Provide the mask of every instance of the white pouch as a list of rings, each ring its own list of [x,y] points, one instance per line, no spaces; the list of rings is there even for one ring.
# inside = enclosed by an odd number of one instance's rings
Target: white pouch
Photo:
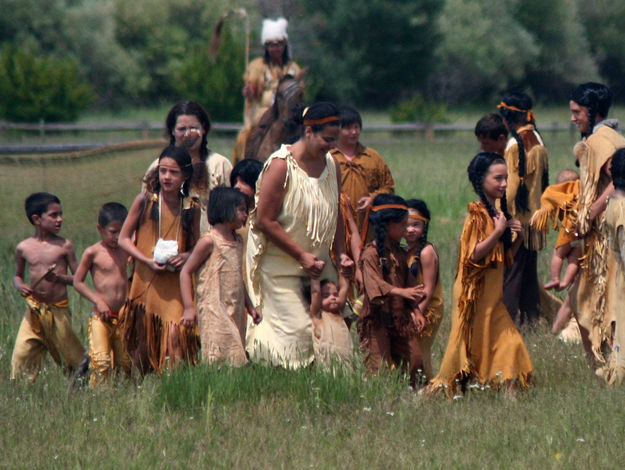
[[[153,258],[154,262],[160,265],[164,265],[172,258],[178,255],[178,244],[177,240],[167,240],[159,238],[156,244],[154,249]]]
[[[182,201],[181,199],[180,212],[178,215],[178,224],[176,230],[176,240],[166,240],[162,238],[161,231],[161,212],[162,198],[159,192],[159,237],[154,248],[153,257],[154,262],[160,265],[164,265],[172,258],[178,255],[178,243],[177,239],[179,230],[182,207]],[[176,269],[172,266],[167,266],[168,270],[173,271]]]

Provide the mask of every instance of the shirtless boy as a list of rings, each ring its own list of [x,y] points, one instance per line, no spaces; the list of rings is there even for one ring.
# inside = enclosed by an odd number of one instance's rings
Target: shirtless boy
[[[32,194],[25,200],[25,208],[28,219],[35,228],[35,235],[19,243],[16,249],[16,273],[14,279],[14,286],[26,300],[28,308],[19,328],[13,352],[11,378],[15,379],[22,373],[26,373],[34,382],[40,369],[42,360],[47,350],[58,365],[64,363],[69,372],[78,366],[83,359],[84,349],[71,327],[71,313],[68,307],[67,286],[73,284],[73,277],[68,272],[68,267],[73,274],[77,266],[74,248],[70,241],[57,235],[61,228],[63,218],[60,200],[52,194],[41,192]],[[29,283],[26,283],[24,274],[27,264]]]
[[[117,326],[118,312],[125,303],[127,291],[127,265],[128,255],[118,246],[118,238],[128,210],[121,204],[110,201],[102,206],[99,213],[97,228],[102,239],[84,251],[80,264],[75,274],[74,287],[80,294],[94,304],[88,328],[90,365],[92,370],[90,381],[92,387],[109,380],[112,371],[116,368],[122,368],[126,373],[130,373],[130,360],[123,346],[123,339]],[[91,273],[94,289],[89,288],[85,283],[87,273]]]

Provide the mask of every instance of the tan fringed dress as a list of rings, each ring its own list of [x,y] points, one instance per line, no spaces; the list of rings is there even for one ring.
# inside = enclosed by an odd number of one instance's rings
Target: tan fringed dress
[[[243,244],[239,234],[234,241],[227,240],[214,230],[205,235],[213,240],[213,250],[210,256],[197,272],[196,279],[196,301],[202,349],[202,359],[208,363],[219,362],[226,362],[234,366],[240,366],[248,363],[244,347],[246,330],[245,293],[241,265]]]
[[[120,313],[119,325],[123,332],[124,342],[134,366],[144,373],[155,369],[159,374],[168,366],[168,361],[175,366],[174,354],[175,348],[178,344],[183,354],[183,359],[191,363],[196,363],[199,343],[197,335],[197,328],[188,329],[178,324],[184,310],[181,297],[178,271],[155,272],[142,262],[135,262],[134,274],[126,302]],[[136,246],[145,256],[152,258],[154,248],[159,237],[159,222],[150,218],[152,207],[158,200],[157,195],[148,195],[148,200],[141,216],[136,233]],[[161,211],[162,238],[168,240],[178,240],[178,253],[188,251],[189,236],[184,233],[179,213],[174,213],[163,203]],[[197,203],[186,197],[182,208],[197,208]]]
[[[307,302],[302,292],[302,280],[309,277],[298,262],[265,237],[255,226],[256,212],[250,213],[250,226],[247,249],[247,269],[249,294],[253,304],[263,313],[263,321],[257,325],[248,323],[246,347],[251,358],[290,368],[298,368],[310,364],[314,358],[312,342],[312,323]],[[335,162],[330,154],[326,154],[326,166],[319,178],[310,177],[297,163],[290,152],[290,147],[284,145],[267,160],[257,183],[256,208],[264,174],[273,159],[284,159],[287,164],[283,204],[277,219],[289,236],[303,249],[327,263],[321,277],[336,281],[336,271],[330,257],[330,251],[336,231],[339,195]]]
[[[571,292],[571,305],[576,315],[583,336],[588,335],[592,353],[599,365],[605,363],[604,350],[612,341],[612,329],[611,324],[614,319],[610,315],[606,315],[606,289],[608,278],[614,275],[617,269],[616,258],[609,248],[604,226],[605,212],[590,221],[589,216],[592,204],[596,201],[610,183],[610,176],[601,170],[616,150],[625,146],[625,137],[607,125],[602,125],[586,140],[575,145],[574,152],[580,164],[580,187],[578,216],[581,233],[585,234],[582,241],[582,253],[580,270]]]
[[[616,257],[618,268],[615,273],[614,282],[608,285],[608,297],[607,308],[611,311],[610,316],[614,318],[615,326],[612,350],[609,366],[605,368],[603,376],[609,384],[616,385],[622,384],[625,377],[625,199],[611,197],[608,204],[605,217],[606,229],[610,247]]]
[[[444,312],[443,292],[441,280],[439,272],[434,291],[426,312],[423,312],[426,320],[426,326],[417,336],[422,356],[424,372],[426,379],[432,379],[433,373],[431,354],[431,349],[442,320]],[[416,260],[415,256],[416,246],[408,252],[408,266],[410,267]],[[423,273],[420,264],[416,282],[417,286],[423,283]]]
[[[329,366],[335,361],[348,367],[351,366],[352,358],[354,353],[353,348],[353,343],[350,332],[342,316],[331,312],[321,311],[321,319],[314,321],[313,336],[313,346],[316,364],[323,366]]]
[[[477,244],[488,236],[494,229],[494,222],[482,203],[474,202],[468,205],[469,212],[461,237],[457,271],[453,292],[452,325],[447,347],[438,375],[434,377],[426,389],[427,393],[435,393],[442,388],[449,398],[456,394],[461,381],[466,378],[480,383],[498,386],[508,382],[514,382],[523,389],[529,384],[534,369],[520,334],[510,317],[502,301],[505,257],[503,242],[499,241],[493,250],[484,259],[474,263],[471,258]]]

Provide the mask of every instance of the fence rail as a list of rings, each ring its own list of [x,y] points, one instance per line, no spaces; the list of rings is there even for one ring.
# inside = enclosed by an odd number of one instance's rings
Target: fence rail
[[[159,131],[163,129],[163,122],[138,121],[130,122],[79,124],[57,123],[14,123],[0,120],[0,133],[8,131],[37,132],[42,137],[48,132],[58,133],[63,132],[112,132],[131,131],[137,133],[141,139],[149,139],[149,131]],[[75,152],[101,148],[123,142],[105,143],[12,144],[0,144],[0,154],[56,153],[63,152]],[[366,132],[383,132],[428,133],[433,136],[437,132],[473,131],[474,125],[439,123],[420,123],[381,124],[366,125]],[[211,130],[220,133],[238,133],[243,126],[239,123],[211,123]],[[540,129],[544,132],[550,132],[575,131],[570,123],[564,124],[554,122],[549,125],[541,125]]]

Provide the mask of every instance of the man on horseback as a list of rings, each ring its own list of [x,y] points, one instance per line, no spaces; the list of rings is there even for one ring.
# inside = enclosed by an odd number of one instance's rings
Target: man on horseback
[[[280,18],[276,20],[264,19],[262,28],[261,41],[265,50],[264,56],[256,58],[248,64],[244,77],[245,84],[242,92],[245,98],[244,119],[244,127],[238,136],[234,151],[234,162],[243,158],[246,143],[252,129],[258,122],[263,114],[273,104],[279,81],[288,74],[298,79],[301,73],[300,67],[290,59],[287,30],[288,23],[286,19]]]

